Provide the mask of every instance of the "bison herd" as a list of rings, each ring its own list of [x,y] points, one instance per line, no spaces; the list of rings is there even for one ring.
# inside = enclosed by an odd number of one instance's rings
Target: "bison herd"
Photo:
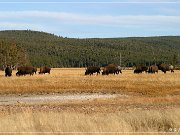
[[[121,73],[122,75],[121,67],[115,64],[110,64],[106,66],[101,68],[102,67],[95,66],[91,66],[87,67],[85,71],[85,75],[93,75],[95,73],[100,74],[102,70],[102,75],[117,74]],[[137,65],[134,71],[135,74],[144,73],[142,72],[151,73],[158,73],[158,70],[160,70],[165,73],[168,71],[174,72],[174,68],[173,66],[169,64],[164,64],[164,63],[162,64],[149,66],[141,65]],[[18,67],[17,70],[16,76],[24,76],[28,74],[31,76],[32,75],[36,74],[37,70],[37,68],[36,67],[28,66],[20,66],[22,67]],[[40,67],[40,71],[39,74],[43,74],[47,73],[51,74],[50,73],[51,68],[46,66],[42,67]],[[8,65],[5,70],[5,76],[12,76],[12,70]]]
[[[37,70],[37,68],[36,67],[28,66],[20,66],[22,67],[18,67],[17,70],[16,76],[20,76],[31,75],[29,76],[36,74]],[[41,67],[40,70],[39,74],[43,74],[47,73],[51,74],[50,73],[51,68],[44,66],[46,67]],[[12,76],[12,70],[8,65],[5,70],[5,76],[7,77],[8,76]]]
[[[101,69],[102,69],[102,75],[117,74],[122,73],[121,68],[121,67],[115,64],[110,64],[106,66],[101,68],[99,67],[95,66],[91,66],[86,68],[85,75],[93,75],[93,73],[97,73],[97,75],[100,74]],[[137,65],[134,71],[135,74],[144,73],[142,72],[151,73],[158,73],[158,70],[160,70],[165,73],[168,71],[174,72],[173,68],[175,68],[172,65],[168,64],[160,64],[156,66],[156,65],[147,66],[143,65]]]
[[[120,66],[114,64],[110,64],[102,68],[103,72],[102,70],[102,75],[117,74],[122,73],[121,70]],[[96,66],[89,66],[91,67],[87,67],[85,73],[85,75],[93,75],[93,73],[97,73],[97,75],[100,74],[101,70],[101,68]]]
[[[136,66],[136,70],[135,68],[134,73],[138,73],[138,74],[143,72],[150,73],[156,73],[157,72],[158,74],[158,70],[160,70],[165,73],[168,71],[171,71],[171,73],[175,71],[173,69],[175,68],[173,66],[169,64],[163,64],[165,63],[161,64],[156,65],[158,66],[154,65],[150,66],[140,65]]]

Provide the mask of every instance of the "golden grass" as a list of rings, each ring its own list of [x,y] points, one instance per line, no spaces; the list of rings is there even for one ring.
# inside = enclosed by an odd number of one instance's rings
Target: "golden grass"
[[[166,75],[161,72],[157,74],[134,74],[131,70],[123,71],[123,74],[117,75],[101,76],[103,75],[85,76],[84,73],[85,69],[81,68],[63,68],[59,69],[52,69],[51,74],[16,77],[13,70],[13,77],[4,77],[4,72],[0,71],[0,94],[16,94],[61,93],[84,93],[82,92],[91,93],[118,93],[126,95],[125,97],[121,96],[110,99],[97,99],[93,100],[60,102],[59,101],[55,102],[40,104],[29,104],[19,103],[11,105],[0,105],[0,132],[69,132],[168,132],[170,128],[175,129],[175,128],[180,129],[180,111],[179,106],[180,100],[179,96],[180,92],[180,71],[176,71],[172,75],[169,71]]]
[[[61,112],[51,111],[33,111],[30,109],[21,110],[21,111],[17,113],[8,112],[10,114],[0,115],[1,119],[0,126],[0,132],[71,132],[75,133],[80,132],[169,132],[171,127],[172,129],[176,128],[179,129],[180,125],[180,109],[164,110],[148,110],[150,111],[144,110],[131,110],[124,112],[123,111],[112,113],[97,113],[89,114],[79,113],[72,111],[65,111]]]
[[[90,93],[94,92],[109,93],[124,93],[128,94],[131,93],[141,95],[155,96],[160,95],[180,95],[180,71],[175,71],[175,74],[168,72],[165,74],[160,71],[158,74],[133,74],[133,70],[127,70],[123,71],[123,74],[117,75],[102,76],[102,75],[85,76],[84,74],[85,68],[60,68],[58,69],[52,69],[51,74],[41,75],[37,74],[33,76],[28,76],[30,75],[19,77],[15,77],[15,71],[13,71],[13,77],[4,77],[4,73],[2,70],[0,73],[0,94],[14,94],[33,93],[37,94],[38,93],[80,93],[85,92]]]

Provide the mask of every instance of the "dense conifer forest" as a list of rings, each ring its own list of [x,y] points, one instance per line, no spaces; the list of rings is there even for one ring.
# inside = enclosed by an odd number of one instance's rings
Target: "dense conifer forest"
[[[143,64],[150,65],[163,62],[168,63],[175,65],[180,65],[180,36],[172,36],[150,37],[140,37],[118,38],[90,38],[84,39],[70,38],[58,36],[49,33],[27,30],[7,30],[5,31],[0,31],[0,65],[17,65],[15,66],[24,65],[30,65],[38,67],[46,65],[52,67],[84,67],[92,65],[103,66],[107,64],[112,63],[118,64],[122,66],[128,66],[130,67],[140,63]]]

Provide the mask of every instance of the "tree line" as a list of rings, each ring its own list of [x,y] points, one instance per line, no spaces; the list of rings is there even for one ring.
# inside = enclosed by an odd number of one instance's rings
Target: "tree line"
[[[19,65],[26,65],[28,64],[28,60],[26,51],[21,47],[16,44],[15,42],[11,41],[9,41],[1,39],[0,42],[0,66],[1,66],[0,68],[3,69],[8,65],[12,67],[12,68]]]
[[[104,66],[108,64],[113,63],[129,67],[139,64],[151,65],[164,62],[166,63],[170,63],[174,65],[179,65],[180,63],[179,58],[180,60],[179,52],[180,54],[180,36],[149,37],[142,37],[120,38],[92,38],[86,39],[70,38],[66,38],[52,34],[42,32],[27,30],[12,30],[8,31],[0,31],[0,66],[5,65],[29,65],[37,67],[43,66],[56,67],[75,67],[98,66]]]

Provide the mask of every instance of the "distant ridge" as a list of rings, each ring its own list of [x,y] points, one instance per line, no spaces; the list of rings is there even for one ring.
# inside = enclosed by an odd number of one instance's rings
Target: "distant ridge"
[[[31,65],[39,67],[39,66],[46,65],[53,67],[83,67],[91,65],[96,65],[101,66],[109,63],[113,63],[120,64],[120,62],[122,66],[132,66],[139,63],[143,63],[147,65],[162,62],[179,64],[180,46],[180,36],[168,36],[146,37],[138,37],[116,38],[87,38],[83,39],[73,38],[67,38],[44,32],[35,31],[27,30],[6,30],[4,31],[0,31],[0,41],[5,40],[10,42],[14,42],[25,49]]]

